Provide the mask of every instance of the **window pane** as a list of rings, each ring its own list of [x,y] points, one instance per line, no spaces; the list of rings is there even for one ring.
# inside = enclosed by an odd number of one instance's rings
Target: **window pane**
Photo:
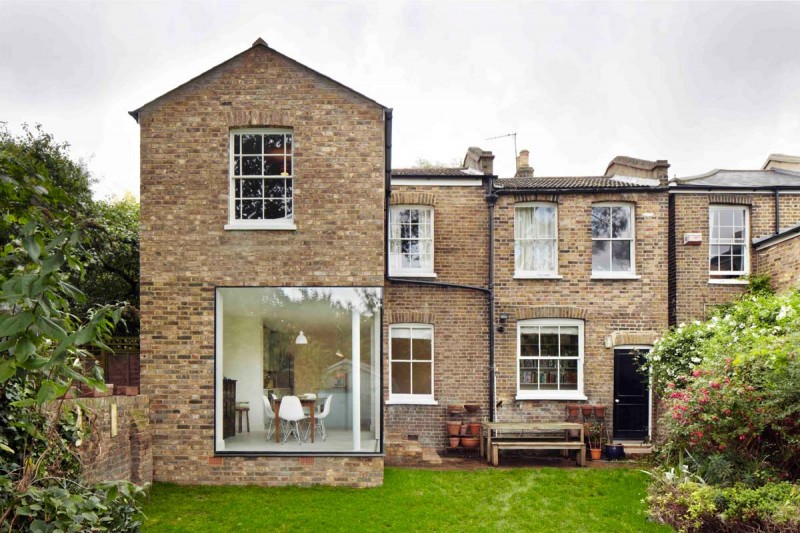
[[[734,226],[734,220],[733,209],[727,208],[720,210],[720,224],[723,226]]]
[[[242,206],[241,219],[259,219],[263,218],[263,200],[242,200]]]
[[[612,207],[612,221],[613,231],[612,236],[615,238],[629,238],[631,235],[631,223],[630,225],[631,208],[627,206]]]
[[[285,150],[284,141],[284,134],[271,134],[264,136],[264,154],[278,154],[283,155]]]
[[[286,217],[287,219],[291,219],[293,215],[293,203],[291,199],[290,199],[286,201]]]
[[[281,156],[278,157],[270,156],[264,158],[264,175],[275,176],[280,176],[284,171],[284,158]]]
[[[734,271],[740,272],[744,270],[744,260],[743,256],[738,255],[734,255],[731,259],[731,270]]]
[[[542,326],[540,329],[540,343],[542,356],[559,356],[559,328],[556,326]]]
[[[579,355],[579,327],[565,326],[560,328],[561,354],[562,357],[570,357]]]
[[[265,194],[265,198],[283,198],[285,194],[285,180],[281,179],[266,179],[265,182],[266,187]]]
[[[541,359],[539,363],[540,364],[539,379],[539,386],[540,390],[558,390],[558,359]]]
[[[234,203],[235,215],[235,219],[238,220],[242,219],[241,212],[241,201],[237,199]]]
[[[240,150],[241,136],[239,135],[234,135],[234,143],[233,141],[234,149],[234,154],[238,155],[239,153],[240,155]]]
[[[522,238],[526,239],[534,237],[533,224],[533,208],[527,207],[519,207],[515,209],[515,238],[519,239]]]
[[[537,361],[526,361],[522,360],[520,363],[520,390],[525,390],[530,391],[538,389],[538,378]],[[533,366],[528,366],[529,362]]]
[[[431,360],[431,341],[429,338],[423,339],[416,338],[417,332],[415,329],[415,338],[412,342],[412,358],[415,360]],[[427,334],[431,333],[427,330]]]
[[[264,200],[264,219],[278,219],[285,218],[285,204],[283,200]]]
[[[262,154],[261,139],[261,135],[251,134],[241,135],[241,150],[243,154]]]
[[[240,179],[235,179],[234,181],[235,189],[235,193],[234,191],[235,198],[241,198],[242,194],[242,180]]]
[[[234,160],[234,175],[237,176],[241,175],[240,161],[240,157],[235,157]]]
[[[429,363],[413,362],[412,376],[413,380],[412,387],[412,394],[432,394],[431,384],[432,385],[431,377],[432,365],[433,364]]]
[[[560,390],[577,390],[577,359],[570,359],[566,360],[560,360]]]
[[[421,264],[421,260],[419,254],[413,253],[404,253],[402,257],[402,268],[419,268]]]
[[[520,352],[522,356],[539,356],[539,338],[538,334],[532,333],[521,333],[520,338]]]
[[[291,176],[293,171],[292,162],[292,157],[288,155],[285,159],[285,172],[290,176]]]
[[[394,394],[411,394],[411,363],[403,363],[393,362],[391,366],[392,390],[390,391]]]
[[[236,181],[242,182],[243,190],[243,197],[248,198],[262,198],[262,179],[244,179]]]
[[[612,271],[621,271],[626,272],[631,270],[631,256],[630,251],[631,245],[631,241],[624,240],[626,241],[612,241]]]
[[[606,238],[610,237],[611,229],[611,207],[592,207],[592,238]]]
[[[533,254],[534,258],[533,263],[533,270],[540,272],[555,272],[556,268],[555,261],[555,241],[535,241],[534,245]]]
[[[733,211],[733,225],[739,228],[743,228],[745,224],[744,220],[745,214],[744,209],[738,208]]]
[[[262,175],[262,157],[248,156],[250,157],[242,157],[242,175],[257,176]]]
[[[555,238],[556,234],[555,213],[555,208],[552,206],[538,206],[535,211],[535,216],[536,236],[539,238]]]
[[[392,360],[410,360],[411,341],[410,340],[410,330],[406,329],[392,329],[391,346],[391,354]]]
[[[593,241],[592,246],[592,270],[596,272],[606,272],[609,270],[611,261],[611,252],[610,241]]]
[[[718,231],[718,239],[724,239],[729,240],[734,237],[734,228],[730,226],[721,226]]]

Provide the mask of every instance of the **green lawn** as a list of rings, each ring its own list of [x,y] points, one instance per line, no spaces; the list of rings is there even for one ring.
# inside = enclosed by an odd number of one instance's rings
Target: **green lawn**
[[[514,468],[467,471],[441,471],[386,468],[384,487],[373,489],[351,489],[320,487],[189,487],[156,483],[144,508],[147,518],[143,532],[300,531],[464,531],[615,532],[667,532],[671,529],[646,522],[643,502],[648,477],[639,471],[619,468],[597,469]]]

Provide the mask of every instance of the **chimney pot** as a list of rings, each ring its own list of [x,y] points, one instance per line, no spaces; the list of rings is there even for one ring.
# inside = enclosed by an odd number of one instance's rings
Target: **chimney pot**
[[[515,177],[533,177],[534,169],[530,166],[529,161],[529,150],[521,150],[518,157],[516,161],[517,165]]]

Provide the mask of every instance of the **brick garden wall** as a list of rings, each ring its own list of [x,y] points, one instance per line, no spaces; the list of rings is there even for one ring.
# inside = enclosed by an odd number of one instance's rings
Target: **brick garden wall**
[[[319,458],[307,465],[296,458],[214,458],[214,366],[215,360],[214,299],[216,286],[383,286],[384,127],[383,109],[263,46],[255,47],[143,108],[140,113],[141,144],[141,390],[150,396],[154,455],[154,478],[159,481],[214,483],[287,484],[313,482],[352,485],[379,484],[382,458],[355,459]],[[294,214],[297,231],[225,231],[229,216],[229,130],[243,127],[291,127],[294,133]]]
[[[612,406],[614,369],[613,348],[605,348],[605,336],[611,336],[614,345],[633,344],[649,344],[667,328],[667,246],[668,198],[665,192],[635,193],[607,193],[594,194],[562,194],[558,196],[501,196],[495,211],[496,258],[495,265],[496,313],[509,313],[509,321],[504,332],[496,335],[496,369],[497,399],[503,403],[496,413],[499,421],[541,421],[564,420],[567,401],[559,400],[517,400],[517,320],[531,318],[584,318],[584,392],[590,402]],[[517,201],[553,201],[558,205],[558,273],[563,279],[514,279],[514,206]],[[635,272],[641,279],[599,280],[592,278],[591,206],[597,202],[629,202],[635,204]],[[613,422],[609,408],[609,424]]]
[[[776,292],[782,292],[800,287],[800,237],[795,237],[755,252],[755,270],[760,274],[766,274],[770,276],[772,285]]]
[[[66,401],[71,403],[78,402],[85,407],[84,420],[91,425],[91,437],[79,447],[81,460],[84,466],[84,479],[88,482],[127,480],[140,485],[151,482],[153,478],[153,453],[151,439],[151,428],[149,418],[149,398],[145,396],[113,396],[98,398],[87,398]],[[111,405],[117,405],[117,434],[112,437],[112,420]]]

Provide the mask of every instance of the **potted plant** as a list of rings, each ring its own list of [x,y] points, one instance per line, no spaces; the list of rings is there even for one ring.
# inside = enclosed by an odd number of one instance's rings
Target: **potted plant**
[[[604,418],[605,416],[606,406],[601,404],[597,405],[593,405],[594,410],[594,413],[597,418]]]
[[[585,424],[585,428],[586,436],[589,442],[590,453],[592,460],[600,460],[602,452],[603,425],[595,419]]]
[[[448,437],[450,446],[454,448],[458,446],[460,438],[459,433],[461,426],[461,421],[446,421]]]
[[[623,444],[615,444],[609,443],[604,446],[604,452],[607,459],[612,460],[620,460],[625,458],[624,448]]]
[[[580,405],[574,404],[568,404],[566,407],[568,421],[577,421],[580,410]]]
[[[581,410],[584,417],[585,418],[589,418],[592,414],[593,409],[592,405],[591,405],[585,404],[587,405],[581,405]]]

